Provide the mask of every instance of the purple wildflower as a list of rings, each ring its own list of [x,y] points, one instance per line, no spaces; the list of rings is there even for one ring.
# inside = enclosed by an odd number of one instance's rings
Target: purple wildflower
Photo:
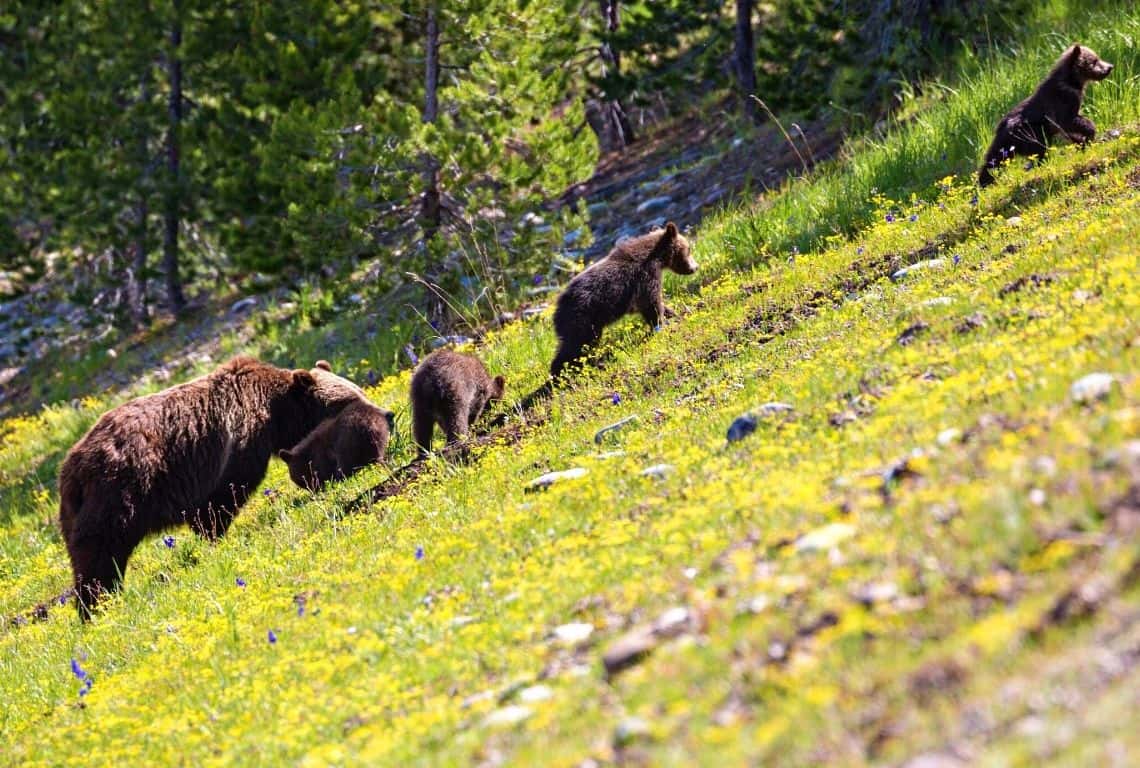
[[[885,217],[885,221],[888,223],[892,223],[895,221],[895,217],[893,213],[888,212]]]
[[[165,535],[162,540],[164,544],[167,548],[173,548],[175,545],[175,538],[170,535]]]
[[[858,246],[856,250],[856,255],[862,255],[864,252],[864,246]]]
[[[71,658],[71,670],[74,676],[79,680],[83,680],[87,679],[88,675],[86,671],[82,669],[78,660]]]
[[[617,405],[621,403],[621,398],[622,400],[620,393],[614,392],[611,396],[611,401],[613,405]]]
[[[961,259],[961,255],[957,253],[953,255],[952,260],[954,266],[956,266],[960,263]]]
[[[977,206],[979,199],[979,195],[975,192],[972,196],[970,200],[970,206]]]
[[[267,639],[270,644],[275,644],[278,638],[275,632],[271,628],[267,634]]]
[[[236,586],[243,588],[247,586],[246,580],[238,576],[235,580]]]
[[[267,488],[263,490],[263,496],[267,498],[274,496],[277,492],[275,488]]]
[[[425,554],[423,546],[417,546],[415,550],[415,560],[420,561],[424,559]]]
[[[917,222],[918,218],[918,214],[913,214],[909,217],[909,221],[912,223]]]
[[[544,280],[544,275],[535,275],[533,279],[533,285],[537,286],[542,284]]]
[[[87,677],[84,683],[78,691],[78,695],[81,697],[85,696],[91,689],[93,685],[93,678]]]

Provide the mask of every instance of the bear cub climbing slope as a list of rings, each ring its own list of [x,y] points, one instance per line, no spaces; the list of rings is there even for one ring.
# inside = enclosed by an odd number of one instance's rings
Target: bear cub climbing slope
[[[684,276],[696,272],[697,265],[691,256],[689,243],[672,221],[666,227],[617,244],[607,256],[591,265],[571,281],[558,299],[553,321],[560,345],[550,369],[552,377],[557,380],[567,364],[579,359],[587,347],[598,342],[604,328],[629,313],[637,311],[651,328],[655,328],[666,318],[673,314],[664,304],[662,294],[662,273],[666,268]]]
[[[1092,50],[1079,44],[1073,44],[1058,60],[1048,75],[1031,95],[1006,114],[998,125],[995,137],[986,153],[979,175],[979,186],[986,187],[994,182],[992,171],[1004,160],[1016,156],[1043,156],[1050,139],[1060,134],[1074,142],[1084,144],[1095,139],[1096,129],[1092,121],[1079,114],[1087,83],[1104,79],[1113,71],[1113,65],[1103,60]]]
[[[212,540],[224,534],[248,496],[263,479],[271,456],[278,450],[295,445],[325,419],[338,415],[347,405],[367,401],[361,388],[323,368],[287,371],[247,357],[238,357],[200,378],[120,405],[105,414],[70,450],[59,471],[60,524],[72,566],[80,616],[85,619],[103,591],[118,589],[132,552],[147,534],[187,523],[200,535]]]
[[[439,422],[445,433],[448,446],[458,442],[482,413],[489,401],[502,399],[506,380],[500,375],[492,379],[481,361],[471,356],[448,350],[441,350],[432,354],[421,363],[412,378],[410,391],[413,419],[413,434],[421,457],[430,450],[435,425]]]

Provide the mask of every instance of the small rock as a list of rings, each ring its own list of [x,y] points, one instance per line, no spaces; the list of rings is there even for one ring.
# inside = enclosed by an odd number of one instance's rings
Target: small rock
[[[638,420],[637,415],[631,415],[620,420],[601,429],[595,434],[594,439],[595,444],[600,444],[606,436],[619,430],[623,427]]]
[[[527,703],[537,703],[551,699],[553,696],[553,691],[549,686],[538,684],[523,689],[517,693],[517,697],[520,702]]]
[[[651,730],[649,724],[644,719],[637,717],[627,717],[616,726],[613,739],[615,749],[624,749],[639,741],[648,740],[651,736]]]
[[[257,297],[248,297],[237,301],[230,306],[229,313],[232,315],[238,315],[257,306],[258,302]]]
[[[1022,216],[1011,216],[1006,219],[1006,223],[1008,226],[1015,227],[1019,226],[1022,222]]]
[[[6,386],[24,371],[23,367],[11,367],[0,370],[0,387]]]
[[[626,634],[614,641],[607,649],[603,655],[602,660],[607,676],[611,677],[624,670],[637,664],[650,654],[659,642],[650,628],[642,627]]]
[[[521,317],[525,320],[531,319],[540,316],[550,306],[547,304],[543,304],[534,307],[530,307],[522,310]]]
[[[577,242],[582,237],[582,230],[579,227],[566,233],[563,238],[563,242],[564,246],[570,246]]]
[[[547,473],[533,480],[526,486],[526,490],[531,491],[545,489],[559,482],[580,478],[588,474],[588,470],[580,467],[576,467],[567,470],[557,471]]]
[[[1105,398],[1110,394],[1116,383],[1116,377],[1111,374],[1099,372],[1086,375],[1074,382],[1070,389],[1070,395],[1074,402],[1081,403],[1088,403]]]
[[[594,458],[598,460],[607,460],[621,457],[626,455],[626,452],[621,450],[616,450],[612,451],[607,451],[595,455]]]
[[[953,298],[946,296],[940,296],[925,300],[921,303],[923,307],[929,307],[948,306],[953,304]]]
[[[754,615],[762,613],[768,609],[772,604],[772,600],[767,595],[758,595],[749,600],[746,606],[747,612]]]
[[[797,539],[794,546],[797,552],[811,552],[831,549],[839,543],[855,535],[856,530],[854,526],[844,523],[832,523],[813,530]]]
[[[937,444],[942,447],[946,447],[950,445],[961,438],[963,433],[960,429],[954,428],[950,428],[940,431],[936,437]]]
[[[681,634],[692,627],[692,615],[688,608],[678,606],[668,610],[660,616],[653,624],[653,631],[659,638],[670,638]]]
[[[519,724],[532,716],[533,712],[531,708],[521,705],[508,705],[492,712],[486,717],[484,723],[490,727],[508,727]]]
[[[659,479],[663,479],[669,474],[675,471],[675,466],[667,463],[663,463],[654,465],[642,470],[639,474],[642,476],[654,477]]]
[[[458,629],[478,621],[477,617],[462,615],[464,616],[458,616],[451,620],[450,627]]]
[[[553,630],[553,637],[556,643],[563,646],[570,647],[578,646],[586,642],[592,635],[595,630],[593,624],[582,622],[575,622],[562,625]]]
[[[891,280],[896,282],[905,278],[911,275],[925,271],[944,268],[946,264],[946,259],[942,258],[937,258],[918,262],[910,266],[901,268],[891,275]]]
[[[730,426],[726,436],[729,443],[737,441],[756,431],[758,421],[754,415],[747,414],[735,419]]]
[[[525,226],[539,227],[545,223],[543,217],[533,212],[527,212],[521,219],[520,223]]]
[[[771,416],[780,414],[793,412],[795,408],[791,404],[773,401],[761,405],[757,410],[758,415],[763,416]]]
[[[652,197],[639,204],[636,209],[636,213],[642,215],[656,212],[668,206],[672,203],[672,197],[664,195],[662,196]]]
[[[869,607],[878,603],[890,602],[898,596],[899,592],[898,586],[892,582],[874,582],[860,586],[854,591],[852,596],[859,602]]]

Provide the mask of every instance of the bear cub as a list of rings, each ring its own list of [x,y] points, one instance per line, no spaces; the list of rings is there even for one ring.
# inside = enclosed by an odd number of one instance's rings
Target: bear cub
[[[91,608],[105,591],[118,589],[132,552],[146,535],[183,524],[211,540],[224,534],[253,489],[262,481],[274,452],[295,445],[325,419],[337,416],[347,405],[366,400],[362,389],[323,368],[287,371],[246,357],[238,357],[199,378],[152,395],[137,398],[106,412],[69,451],[59,471],[60,525],[72,566],[80,618],[89,619]]]
[[[558,299],[553,321],[560,345],[550,369],[553,378],[558,379],[566,365],[580,358],[585,348],[598,342],[604,328],[629,313],[637,311],[651,328],[656,328],[665,318],[675,316],[664,304],[662,294],[662,271],[667,268],[680,275],[693,274],[698,268],[690,253],[690,245],[672,221],[663,228],[619,243],[602,259],[591,265],[572,280]]]
[[[1050,138],[1061,135],[1076,143],[1085,144],[1095,139],[1096,129],[1092,121],[1079,114],[1087,83],[1104,79],[1113,71],[1113,65],[1101,59],[1091,49],[1074,43],[1060,58],[1045,79],[1030,96],[1007,113],[998,124],[995,137],[986,153],[979,175],[979,186],[986,187],[994,182],[992,171],[1004,160],[1016,156],[1043,156]]]
[[[457,443],[468,431],[469,426],[476,421],[490,401],[502,399],[506,380],[500,375],[492,379],[482,362],[476,358],[449,350],[439,350],[429,356],[420,364],[412,378],[410,390],[413,422],[413,435],[421,457],[429,452],[435,425],[439,423],[445,433],[448,446]]]
[[[349,403],[337,416],[323,421],[312,432],[293,448],[280,450],[277,455],[288,465],[290,476],[295,484],[315,493],[330,481],[346,479],[365,467],[382,461],[394,426],[394,414],[368,402]]]

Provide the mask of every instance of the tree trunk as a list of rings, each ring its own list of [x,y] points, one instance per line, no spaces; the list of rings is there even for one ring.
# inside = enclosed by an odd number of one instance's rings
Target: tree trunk
[[[425,101],[422,119],[424,123],[435,123],[438,113],[439,50],[438,6],[433,2],[428,5],[426,13],[425,68]],[[425,188],[422,202],[421,217],[425,241],[430,240],[439,230],[441,223],[440,170],[439,164],[435,157],[427,153],[424,159],[425,166],[424,175]]]
[[[751,97],[756,92],[755,53],[752,20],[753,0],[736,0],[735,51],[735,67],[745,114],[752,119],[756,119],[756,103]]]
[[[598,134],[604,150],[607,143],[613,143],[608,137],[615,137],[620,144],[617,148],[620,149],[633,143],[636,138],[628,117],[619,100],[606,98],[602,103],[602,117],[609,125],[603,134]],[[620,9],[619,0],[600,0],[601,10],[607,35],[612,35],[620,27]],[[606,39],[601,45],[600,52],[604,68],[612,69],[614,76],[620,75],[620,54]]]
[[[138,160],[140,164],[141,173],[135,210],[135,238],[132,263],[128,270],[127,298],[129,312],[135,328],[143,328],[149,319],[146,298],[146,274],[148,255],[147,232],[148,227],[151,163],[148,144],[148,130],[146,126],[145,113],[146,106],[149,102],[150,65],[148,62],[140,79],[140,94],[139,101],[143,108],[143,114],[140,119]]]
[[[169,121],[166,152],[168,174],[165,207],[164,245],[163,263],[166,274],[167,292],[171,309],[176,315],[184,308],[185,302],[179,273],[178,242],[180,223],[181,198],[180,157],[180,133],[182,117],[182,93],[180,52],[182,33],[181,0],[173,0],[174,17],[170,33],[170,48],[167,58],[167,71],[170,90],[168,107]]]

